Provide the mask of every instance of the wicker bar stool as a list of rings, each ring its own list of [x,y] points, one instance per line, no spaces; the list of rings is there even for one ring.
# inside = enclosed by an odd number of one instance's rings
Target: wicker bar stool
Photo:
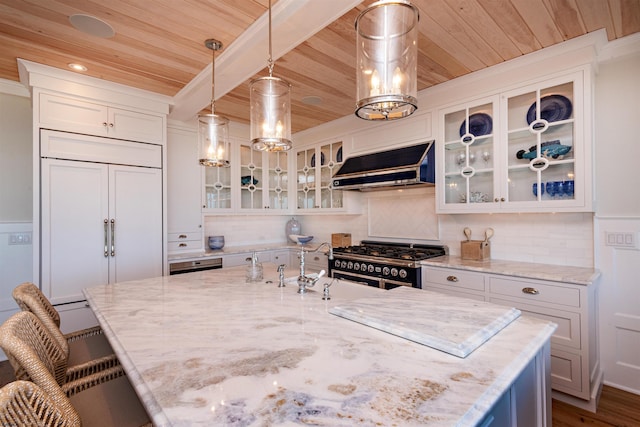
[[[113,350],[99,326],[85,329],[67,334],[63,334],[60,330],[60,317],[57,311],[46,297],[34,283],[26,282],[17,286],[12,293],[14,299],[22,310],[34,313],[60,343],[63,348],[67,348],[69,366],[79,365],[89,361],[114,354]]]
[[[32,312],[22,311],[11,316],[0,328],[0,345],[17,374],[17,379],[31,381],[38,385],[54,402],[63,405],[67,398],[79,415],[83,425],[92,427],[109,426],[128,427],[151,426],[149,418],[120,364],[107,368],[101,366],[97,368],[91,363],[66,369],[64,352],[57,341],[37,317]]]
[[[49,427],[81,427],[81,422],[79,416],[68,399],[64,398],[60,403],[53,400],[37,385],[31,382],[18,380],[7,384],[0,389],[0,426],[26,426]]]

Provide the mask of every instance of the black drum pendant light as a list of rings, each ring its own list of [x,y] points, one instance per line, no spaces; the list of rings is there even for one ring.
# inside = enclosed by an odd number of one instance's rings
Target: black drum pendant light
[[[228,126],[229,120],[225,117],[215,114],[215,96],[214,92],[215,84],[215,52],[222,48],[222,43],[214,39],[209,39],[205,41],[205,46],[212,50],[212,74],[211,97],[211,114],[198,114],[198,157],[200,165],[211,167],[227,167],[230,165],[229,158],[230,147]]]
[[[357,37],[357,101],[355,114],[362,119],[371,120],[389,120],[401,118],[411,115],[417,108],[417,24],[419,20],[419,10],[405,0],[382,0],[374,3],[360,13],[355,22]]]
[[[285,80],[272,76],[274,63],[272,57],[271,22],[271,0],[269,0],[269,51],[268,66],[269,76],[255,79],[250,84],[250,131],[252,148],[256,150],[274,152],[290,150],[292,146],[291,137],[291,110],[290,93],[291,85]]]

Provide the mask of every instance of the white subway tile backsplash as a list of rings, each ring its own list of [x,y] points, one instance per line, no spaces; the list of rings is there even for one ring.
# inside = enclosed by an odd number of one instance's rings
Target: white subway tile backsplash
[[[485,228],[492,227],[495,233],[491,241],[491,258],[496,259],[589,267],[594,266],[593,228],[594,221],[592,213],[562,213],[510,214],[473,214],[437,215],[430,219],[439,230],[439,242],[448,245],[451,255],[460,255],[460,241],[464,239],[463,230],[465,226],[473,230],[472,239],[483,239]],[[231,215],[207,217],[205,224],[205,238],[209,235],[225,235],[226,246],[239,246],[255,244],[285,242],[285,224],[292,216]],[[313,235],[315,245],[331,240],[331,233],[351,233],[353,245],[363,240],[408,241],[422,243],[434,243],[420,238],[411,238],[411,234],[406,232],[399,238],[382,238],[368,235],[369,219],[368,204],[365,200],[361,215],[300,215],[295,217],[301,224],[302,234]],[[416,230],[424,228],[424,217],[416,215],[403,220],[414,223]]]

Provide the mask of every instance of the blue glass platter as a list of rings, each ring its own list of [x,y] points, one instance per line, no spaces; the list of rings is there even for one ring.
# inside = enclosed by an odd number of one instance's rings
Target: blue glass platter
[[[540,99],[540,118],[550,122],[565,120],[571,117],[572,111],[572,104],[569,99],[561,95],[556,94],[547,96]],[[527,123],[530,124],[537,119],[536,115],[537,111],[535,101],[530,107],[527,113]]]
[[[469,116],[469,133],[477,137],[490,134],[492,131],[492,120],[491,116],[485,113],[476,113]],[[461,137],[466,134],[466,120],[461,123],[459,131]]]

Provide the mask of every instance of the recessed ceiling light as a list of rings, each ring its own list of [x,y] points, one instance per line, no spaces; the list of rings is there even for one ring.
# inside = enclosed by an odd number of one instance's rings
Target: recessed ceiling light
[[[322,98],[318,96],[307,96],[301,99],[304,104],[311,105],[320,105],[322,102]]]
[[[74,14],[69,17],[69,21],[73,27],[87,34],[102,38],[110,38],[115,35],[115,31],[109,24],[102,20],[93,16],[82,14]]]
[[[69,63],[68,65],[72,70],[77,71],[84,72],[88,70],[87,67],[81,64],[75,63]]]

